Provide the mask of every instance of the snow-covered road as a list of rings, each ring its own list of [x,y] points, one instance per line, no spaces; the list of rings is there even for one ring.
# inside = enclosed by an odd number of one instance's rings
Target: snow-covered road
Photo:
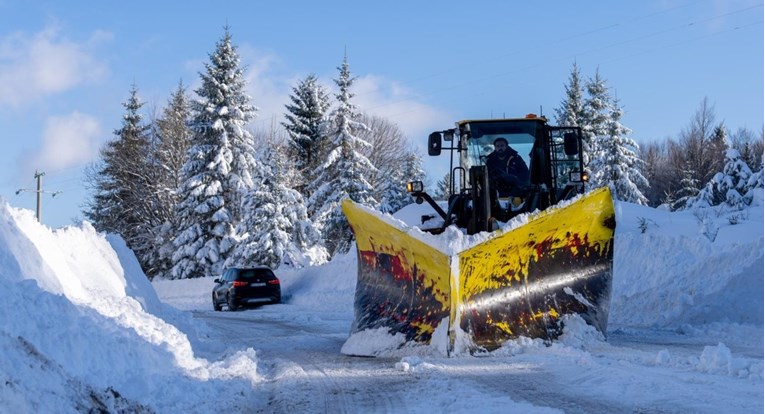
[[[587,413],[653,413],[718,412],[720,406],[728,407],[728,412],[758,412],[762,410],[762,381],[757,378],[762,359],[761,339],[753,338],[750,343],[732,344],[731,349],[709,341],[715,336],[707,331],[676,332],[663,330],[616,329],[610,333],[609,341],[603,341],[585,327],[578,328],[560,342],[548,347],[537,341],[517,341],[489,355],[466,355],[449,358],[437,357],[365,358],[341,355],[340,349],[348,335],[351,320],[348,312],[311,311],[298,305],[287,303],[234,312],[193,311],[195,320],[205,322],[210,329],[196,351],[201,356],[216,360],[248,347],[256,349],[258,357],[258,373],[263,379],[262,386],[254,391],[262,395],[253,411],[275,413],[310,412],[427,412],[447,410],[451,412],[472,412],[475,406],[494,412],[505,411]],[[733,375],[723,366],[732,360],[742,369],[755,371],[750,379]],[[726,326],[720,325],[720,339],[724,338]]]
[[[207,311],[194,311],[194,318],[206,322],[211,329],[211,335],[205,342],[207,347],[203,352],[213,359],[222,358],[225,353],[256,345],[259,359],[258,373],[264,379],[262,404],[256,411],[273,413],[316,412],[348,413],[357,412],[399,412],[408,406],[403,399],[410,377],[395,367],[395,361],[390,359],[357,358],[341,355],[340,349],[347,336],[346,332],[337,332],[335,321],[320,320],[316,317],[285,319],[283,311],[290,305],[277,305],[232,313]]]

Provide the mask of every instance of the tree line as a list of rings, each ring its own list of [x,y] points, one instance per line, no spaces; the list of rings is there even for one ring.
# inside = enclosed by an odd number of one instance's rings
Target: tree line
[[[292,89],[280,127],[256,131],[249,129],[258,112],[245,90],[246,86],[236,47],[227,26],[200,74],[201,85],[192,98],[181,81],[161,112],[144,119],[137,86],[132,85],[121,126],[101,149],[99,159],[85,173],[91,195],[82,212],[98,231],[120,234],[135,253],[148,278],[191,278],[220,274],[223,268],[234,265],[301,266],[321,263],[349,250],[354,237],[339,205],[346,198],[385,212],[394,212],[413,201],[405,190],[407,181],[425,179],[421,157],[397,125],[387,119],[365,114],[353,103],[353,78],[346,55],[338,69],[335,95],[312,74],[298,81]],[[762,136],[740,129],[730,139],[723,123],[715,124],[713,107],[705,99],[681,138],[640,147],[629,136],[632,131],[621,123],[623,109],[598,72],[586,81],[574,63],[556,118],[558,125],[579,126],[583,132],[588,189],[609,186],[617,200],[653,206],[663,205],[677,209],[724,203],[741,207],[751,201],[751,188],[762,188]],[[448,176],[437,182],[436,196],[449,197]]]
[[[91,194],[82,212],[98,231],[120,234],[135,253],[147,277],[188,278],[217,275],[227,266],[267,265],[276,268],[283,264],[298,266],[321,263],[349,250],[354,237],[340,207],[345,198],[391,213],[412,202],[406,191],[406,180],[425,178],[421,158],[394,122],[361,113],[353,102],[353,78],[346,56],[338,69],[335,97],[311,74],[294,86],[280,130],[253,131],[248,128],[258,113],[246,91],[243,70],[228,27],[200,74],[201,85],[192,99],[181,82],[161,112],[145,122],[137,86],[131,88],[120,128],[114,131],[114,138],[101,147],[99,160],[87,169],[85,178]]]
[[[578,67],[574,62],[565,91],[565,96],[556,112],[557,124],[582,127],[585,152],[585,168],[590,178],[587,189],[609,186],[617,200],[673,210],[687,209],[724,204],[733,209],[740,209],[751,204],[754,189],[763,187],[763,131],[758,134],[742,128],[731,135],[723,122],[716,123],[713,105],[705,97],[689,124],[680,134],[679,138],[651,142],[641,148],[629,135],[633,132],[620,122],[624,110],[616,96],[612,93],[597,69],[593,77],[584,80]]]

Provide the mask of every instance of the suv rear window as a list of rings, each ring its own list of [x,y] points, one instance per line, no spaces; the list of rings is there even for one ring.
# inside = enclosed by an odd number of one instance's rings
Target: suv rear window
[[[272,271],[268,269],[240,269],[238,273],[238,279],[243,280],[258,278],[266,278],[270,279],[275,277]]]

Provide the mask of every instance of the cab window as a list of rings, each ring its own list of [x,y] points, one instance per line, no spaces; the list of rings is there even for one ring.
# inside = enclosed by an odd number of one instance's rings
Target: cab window
[[[494,149],[493,141],[502,136],[508,141],[508,145],[520,155],[526,164],[530,167],[530,154],[534,145],[537,128],[537,122],[521,120],[513,120],[502,122],[478,122],[469,124],[470,133],[464,143],[463,164],[466,169],[478,165],[485,165],[486,158]]]

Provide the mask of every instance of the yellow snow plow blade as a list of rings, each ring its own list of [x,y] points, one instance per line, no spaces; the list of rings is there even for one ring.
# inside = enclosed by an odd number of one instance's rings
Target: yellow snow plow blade
[[[369,329],[385,327],[392,333],[403,333],[408,341],[429,343],[434,330],[449,313],[450,308],[449,257],[445,254],[380,219],[375,213],[361,208],[347,199],[342,206],[355,233],[358,253],[358,277],[354,305],[355,318],[351,332],[359,332]]]
[[[375,213],[346,200],[342,206],[356,237],[359,262],[352,334],[374,328],[386,328],[390,334],[403,333],[407,340],[426,345],[430,343],[435,329],[442,320],[448,320],[449,350],[459,352],[500,347],[505,341],[522,336],[552,340],[562,332],[561,317],[567,314],[577,314],[605,335],[611,289],[615,216],[610,190],[603,188],[590,193],[567,205],[532,214],[526,224],[511,230],[493,232],[496,236],[451,255],[442,252],[385,221]]]

